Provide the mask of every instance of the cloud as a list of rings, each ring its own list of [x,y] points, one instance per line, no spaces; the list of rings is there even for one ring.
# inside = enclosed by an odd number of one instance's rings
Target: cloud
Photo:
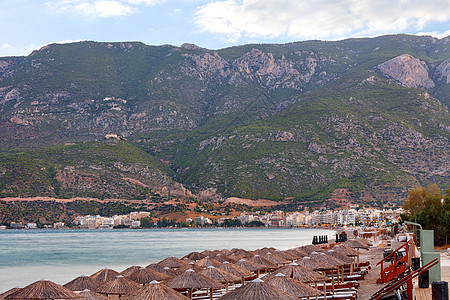
[[[7,43],[3,43],[1,46],[2,49],[10,49],[13,47],[11,45]]]
[[[450,18],[447,0],[434,0],[430,1],[414,0],[379,0],[375,1],[353,0],[279,0],[275,1],[259,0],[221,0],[206,4],[196,10],[195,23],[204,31],[223,35],[230,41],[236,41],[243,37],[248,38],[273,38],[283,36],[288,36],[292,38],[310,38],[331,39],[339,37],[372,35],[395,32],[401,32],[411,28],[417,31],[423,30],[428,23],[435,22],[447,22]]]
[[[441,39],[450,36],[450,30],[448,30],[444,32],[433,31],[431,32],[418,32],[417,35],[430,36],[435,37]]]
[[[164,0],[60,0],[48,2],[46,4],[50,9],[59,14],[74,14],[92,18],[105,18],[116,17],[129,16],[135,13],[139,10],[139,6],[152,6],[166,1]]]

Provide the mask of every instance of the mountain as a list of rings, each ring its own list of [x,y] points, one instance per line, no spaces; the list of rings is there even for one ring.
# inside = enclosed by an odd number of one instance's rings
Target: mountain
[[[351,39],[335,42],[311,41],[277,45],[245,45],[213,51],[189,44],[178,47],[168,45],[155,47],[136,42],[112,43],[86,42],[48,45],[26,57],[0,57],[0,146],[7,155],[17,157],[19,151],[51,159],[64,154],[40,148],[73,143],[81,149],[112,134],[127,139],[126,144],[146,151],[153,161],[166,162],[152,167],[174,184],[181,183],[190,191],[203,199],[233,196],[256,199],[261,198],[276,200],[291,199],[296,203],[320,201],[328,199],[341,189],[347,189],[350,200],[375,204],[400,201],[410,187],[435,182],[442,186],[448,185],[450,120],[448,109],[450,102],[450,60],[449,37],[442,39],[420,36],[394,35],[375,38]],[[93,187],[107,198],[117,196],[111,187],[107,192]],[[160,190],[164,185],[160,181],[147,184],[153,190]],[[8,181],[2,193],[7,196],[9,186],[14,184]],[[93,163],[103,171],[101,163]],[[66,165],[57,165],[62,171]],[[114,180],[114,186],[122,182]]]

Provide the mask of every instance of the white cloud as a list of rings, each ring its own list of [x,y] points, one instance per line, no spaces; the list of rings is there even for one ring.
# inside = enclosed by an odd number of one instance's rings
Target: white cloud
[[[435,31],[431,32],[420,32],[416,34],[418,35],[430,36],[435,37],[440,39],[450,36],[450,30],[448,30],[444,32],[439,32]]]
[[[164,0],[59,0],[45,3],[50,8],[55,12],[63,15],[64,13],[80,15],[92,18],[103,18],[127,16],[134,14],[139,10],[139,6],[152,6],[166,1]]]
[[[224,35],[229,41],[236,41],[242,37],[251,38],[255,37],[272,38],[282,36],[287,36],[295,38],[314,38],[329,39],[359,35],[373,35],[394,32],[402,32],[411,28],[417,31],[423,30],[428,23],[435,22],[445,22],[450,20],[450,12],[448,8],[448,0],[433,0],[429,1],[415,0],[379,0],[375,1],[355,0],[279,0],[275,1],[259,0],[221,0],[206,4],[197,10],[195,22],[203,31]]]
[[[13,47],[11,45],[7,43],[3,43],[1,46],[2,49],[10,49]]]

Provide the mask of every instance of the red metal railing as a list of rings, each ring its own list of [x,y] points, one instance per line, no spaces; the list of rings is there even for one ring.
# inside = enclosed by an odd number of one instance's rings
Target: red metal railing
[[[386,283],[392,280],[405,272],[407,268],[407,264],[409,259],[409,252],[410,242],[408,241],[402,245],[390,254],[377,263],[377,267],[381,263],[380,277],[377,281],[377,283]],[[385,267],[383,263],[393,256],[393,262],[389,266]],[[399,257],[398,252],[404,247],[406,251],[406,255],[400,258]]]

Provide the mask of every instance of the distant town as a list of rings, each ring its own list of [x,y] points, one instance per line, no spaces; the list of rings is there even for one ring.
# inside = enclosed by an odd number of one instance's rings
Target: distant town
[[[358,225],[367,226],[383,227],[390,226],[399,222],[401,213],[405,211],[401,209],[355,209],[293,212],[276,211],[268,213],[254,212],[250,213],[244,212],[233,218],[225,218],[211,219],[200,214],[194,218],[188,218],[183,222],[178,222],[174,220],[168,220],[164,218],[157,220],[151,217],[151,212],[132,212],[126,215],[117,215],[110,217],[105,217],[98,215],[93,215],[79,216],[75,218],[72,224],[66,224],[62,222],[58,222],[51,225],[45,225],[44,228],[52,228],[59,229],[68,228],[91,229],[134,228],[146,228],[207,227],[211,226],[226,227],[238,227],[242,226],[263,227],[318,227],[337,227]],[[29,223],[23,224],[19,222],[12,222],[9,227],[1,225],[0,229],[38,229],[37,223]]]

